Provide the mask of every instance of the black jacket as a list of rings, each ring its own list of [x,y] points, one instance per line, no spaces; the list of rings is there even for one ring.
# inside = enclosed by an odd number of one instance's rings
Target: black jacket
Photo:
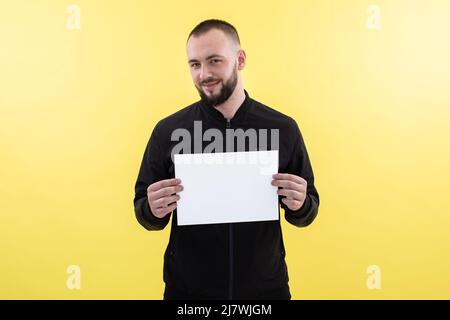
[[[164,266],[163,277],[166,285],[164,299],[290,299],[285,252],[280,221],[273,221],[177,226],[177,211],[174,209],[169,242],[164,255]],[[149,185],[160,180],[174,178],[174,166],[171,155],[171,150],[179,141],[171,141],[171,133],[178,128],[184,128],[190,131],[193,138],[194,121],[202,121],[203,132],[209,128],[216,128],[224,132],[227,127],[234,129],[279,129],[279,172],[295,174],[305,179],[308,183],[306,200],[302,208],[294,212],[288,209],[279,196],[280,204],[285,212],[285,217],[288,222],[298,227],[303,227],[312,223],[318,212],[319,196],[314,184],[314,177],[307,151],[302,136],[295,120],[249,97],[245,90],[246,98],[231,120],[227,121],[219,111],[204,104],[201,100],[159,121],[153,131],[146,147],[135,188],[134,206],[137,219],[142,226],[149,230],[161,230],[169,223],[171,213],[161,219],[154,216],[149,209],[146,190]],[[236,149],[233,151],[250,151],[246,142],[245,150]],[[270,138],[266,149],[271,150]],[[210,143],[205,141],[202,149]]]

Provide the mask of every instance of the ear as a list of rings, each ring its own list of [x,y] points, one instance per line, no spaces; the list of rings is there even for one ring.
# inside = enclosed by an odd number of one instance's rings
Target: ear
[[[240,49],[239,48],[238,55],[238,70],[243,70],[246,64],[246,55],[244,50]]]

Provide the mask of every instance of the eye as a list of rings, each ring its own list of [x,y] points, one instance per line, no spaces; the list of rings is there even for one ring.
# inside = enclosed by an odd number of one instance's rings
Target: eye
[[[191,66],[191,68],[198,68],[200,64],[198,63],[192,63]]]
[[[214,64],[220,62],[220,60],[218,59],[213,59],[209,61],[212,61],[210,62]]]

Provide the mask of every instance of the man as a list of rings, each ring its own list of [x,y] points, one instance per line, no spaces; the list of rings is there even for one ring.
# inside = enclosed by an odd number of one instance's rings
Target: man
[[[137,219],[147,230],[161,230],[167,225],[173,212],[170,239],[164,255],[164,268],[163,277],[165,285],[164,299],[290,299],[285,252],[280,221],[271,221],[177,226],[177,202],[182,196],[183,182],[175,178],[172,151],[178,141],[173,141],[172,134],[176,129],[183,128],[192,133],[194,129],[194,121],[201,121],[203,129],[216,128],[223,132],[228,128],[252,129],[279,129],[279,140],[275,145],[279,152],[279,173],[273,176],[272,185],[278,186],[279,201],[288,222],[299,227],[307,226],[314,220],[318,212],[319,196],[314,184],[314,176],[302,136],[296,122],[291,118],[251,98],[243,86],[240,71],[244,69],[247,55],[240,47],[240,42],[236,29],[225,21],[210,19],[202,22],[193,29],[188,38],[187,47],[188,61],[193,81],[202,99],[159,121],[153,130],[145,151],[135,187],[134,207]],[[247,143],[244,150],[236,148],[225,152],[249,151]],[[214,188],[213,180],[206,188]],[[202,148],[191,153],[202,152]],[[213,215],[214,208],[210,208]]]

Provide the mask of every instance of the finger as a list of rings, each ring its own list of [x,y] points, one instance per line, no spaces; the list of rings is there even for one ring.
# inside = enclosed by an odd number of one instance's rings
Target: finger
[[[280,180],[288,180],[293,181],[300,184],[306,184],[307,182],[306,180],[299,176],[291,174],[283,173],[277,173],[277,174],[272,175],[273,179]]]
[[[177,178],[172,178],[174,179],[167,179],[158,181],[150,185],[147,189],[149,191],[157,191],[161,189],[166,187],[173,186],[177,185],[181,183],[181,180]]]
[[[163,217],[169,213],[176,209],[177,205],[177,203],[175,203],[171,205],[164,208],[159,208],[155,210],[155,214],[160,217]]]
[[[272,180],[272,185],[287,189],[294,190],[301,192],[305,192],[306,190],[306,186],[302,184],[299,184],[289,180]]]
[[[166,207],[170,204],[171,204],[179,200],[181,196],[177,195],[172,195],[174,196],[164,197],[159,199],[153,202],[153,204],[155,208]]]
[[[305,199],[305,193],[300,192],[292,190],[283,189],[279,189],[278,191],[277,189],[277,194],[280,195],[284,196],[289,199],[293,200],[297,200],[302,201]]]
[[[185,188],[181,185],[175,185],[177,186],[172,186],[166,187],[154,192],[149,192],[149,199],[152,200],[156,200],[162,198],[166,196],[169,196],[182,191]]]
[[[293,200],[285,198],[283,198],[282,201],[284,203],[288,206],[291,207],[301,207],[302,204],[303,203],[297,200]]]

